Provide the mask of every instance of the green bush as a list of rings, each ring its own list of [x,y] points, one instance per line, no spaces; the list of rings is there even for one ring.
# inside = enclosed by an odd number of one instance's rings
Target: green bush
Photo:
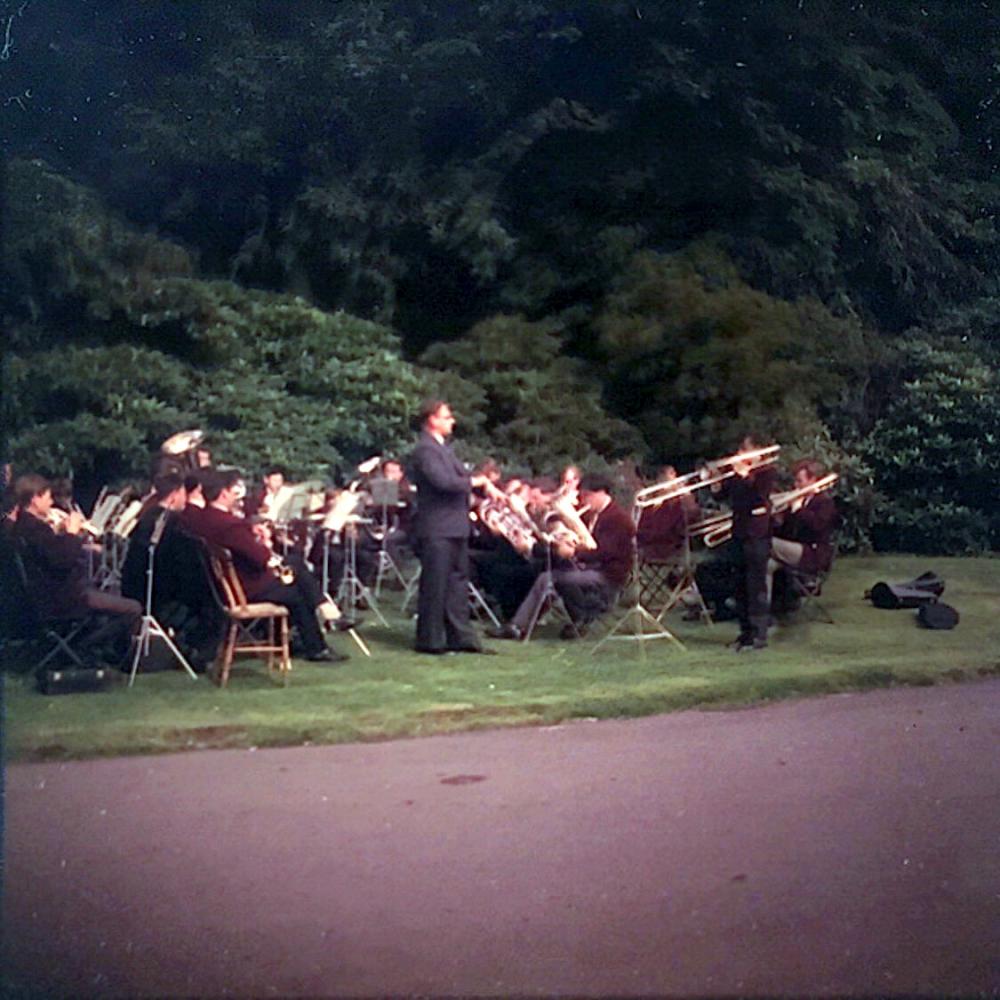
[[[995,548],[1000,542],[1000,517],[997,512],[996,492],[1000,474],[1000,384],[988,350],[975,342],[916,335],[898,345],[894,370],[888,373],[883,386],[888,403],[863,445],[866,461],[872,466],[879,490],[885,496],[875,537],[878,548],[920,552],[963,553]]]

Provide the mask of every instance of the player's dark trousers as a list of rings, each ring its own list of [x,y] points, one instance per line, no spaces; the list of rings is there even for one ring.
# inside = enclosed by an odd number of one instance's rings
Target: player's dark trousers
[[[742,634],[765,640],[770,619],[770,609],[767,592],[767,565],[770,552],[770,537],[738,540],[736,546],[739,568],[737,593],[736,597]]]
[[[421,538],[418,547],[421,570],[419,585],[416,649],[433,650],[469,648],[479,645],[478,640],[470,625],[469,612],[468,573],[469,569],[468,538]]]
[[[302,566],[295,574],[295,582],[291,584],[284,583],[277,578],[267,584],[264,588],[253,595],[252,600],[258,602],[270,602],[282,605],[288,608],[292,622],[298,630],[305,654],[312,655],[325,651],[327,646],[315,616],[315,608],[318,602],[317,597],[322,598],[319,588]]]

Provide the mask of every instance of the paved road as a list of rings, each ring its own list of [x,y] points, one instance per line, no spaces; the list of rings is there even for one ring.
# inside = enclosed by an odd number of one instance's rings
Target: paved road
[[[337,993],[701,994],[1000,993],[1000,764],[1000,681],[825,698],[747,710],[481,733],[384,744],[260,751],[223,751],[69,764],[19,765],[8,770],[5,960],[16,982],[76,993],[315,995]]]

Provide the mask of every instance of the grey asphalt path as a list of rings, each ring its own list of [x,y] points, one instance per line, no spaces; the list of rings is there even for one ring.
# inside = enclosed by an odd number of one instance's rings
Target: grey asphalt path
[[[267,995],[393,994],[988,994],[1000,991],[1000,681],[821,698],[754,709],[478,733],[372,745],[199,753],[66,764],[18,765],[8,769],[4,958],[16,983],[78,994]]]

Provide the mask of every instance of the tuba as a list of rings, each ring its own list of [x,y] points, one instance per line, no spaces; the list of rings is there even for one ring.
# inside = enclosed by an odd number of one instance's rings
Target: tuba
[[[178,472],[188,472],[197,468],[196,451],[206,435],[203,430],[193,429],[176,433],[167,438],[160,446],[160,456],[175,465]]]

